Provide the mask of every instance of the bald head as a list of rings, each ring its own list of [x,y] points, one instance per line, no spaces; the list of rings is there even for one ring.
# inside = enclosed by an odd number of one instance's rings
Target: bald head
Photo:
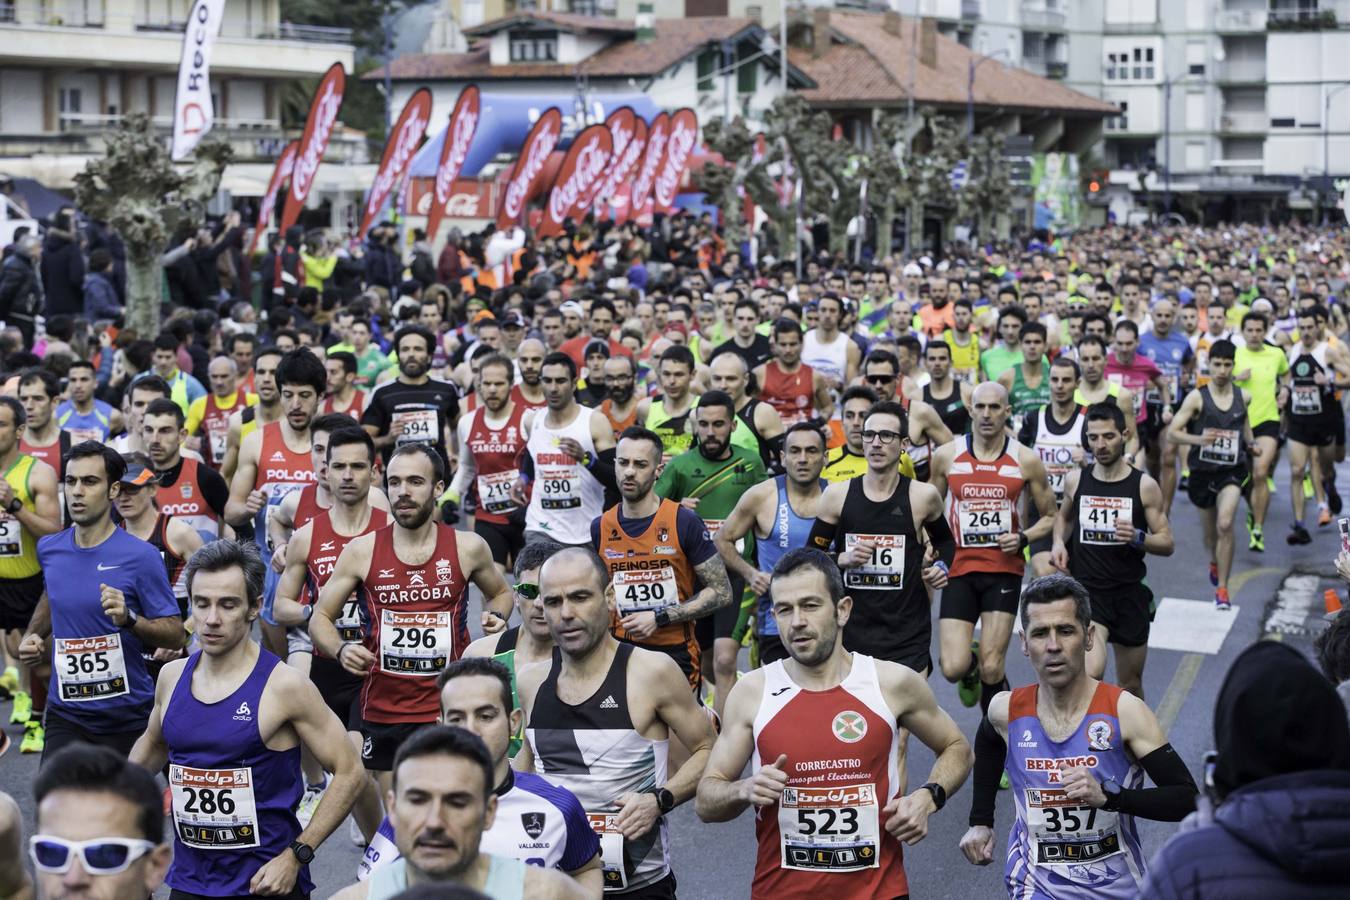
[[[528,350],[542,357],[546,352],[546,347],[542,340],[535,338],[528,338],[520,342],[518,349],[518,353],[524,353]]]
[[[728,392],[736,402],[738,406],[748,390],[749,372],[746,362],[742,356],[733,352],[726,352],[718,355],[710,364],[710,384],[714,389]]]
[[[971,398],[972,430],[977,437],[990,441],[1001,439],[1010,414],[1009,398],[1008,393],[1000,384],[993,382],[985,382],[978,385],[974,390]]]
[[[598,554],[586,547],[568,547],[552,555],[542,566],[539,573],[541,597],[550,593],[569,592],[575,586],[586,585],[602,593],[609,583],[608,569]]]
[[[978,404],[982,402],[987,404],[991,403],[1008,404],[1009,396],[1007,391],[1000,383],[989,381],[977,385],[972,394],[972,405]]]

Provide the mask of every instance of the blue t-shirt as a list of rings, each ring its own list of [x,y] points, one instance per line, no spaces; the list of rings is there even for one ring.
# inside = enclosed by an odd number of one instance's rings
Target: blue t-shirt
[[[58,425],[61,429],[70,433],[72,445],[86,440],[107,441],[111,435],[111,423],[112,407],[105,401],[94,399],[92,411],[88,414],[78,414],[72,400],[65,400],[58,406],[55,414]]]
[[[123,529],[114,529],[110,537],[94,548],[81,548],[75,544],[74,527],[39,539],[36,552],[44,574],[52,621],[53,668],[49,688],[49,711],[95,733],[122,733],[144,728],[154,702],[154,684],[146,668],[142,644],[129,628],[118,629],[101,608],[101,583],[123,591],[128,607],[143,619],[180,615],[161,556],[154,547]]]
[[[1172,331],[1165,337],[1161,337],[1150,331],[1139,336],[1139,353],[1151,359],[1161,371],[1168,383],[1173,404],[1180,402],[1180,378],[1183,367],[1192,358],[1193,354],[1189,341],[1185,335],[1178,331]],[[1160,402],[1160,397],[1156,391],[1150,390],[1145,397],[1150,402]]]

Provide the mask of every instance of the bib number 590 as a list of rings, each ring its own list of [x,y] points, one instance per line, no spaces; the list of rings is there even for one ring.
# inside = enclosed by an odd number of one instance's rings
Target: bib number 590
[[[815,810],[798,809],[798,826],[801,835],[850,835],[857,832],[858,811],[854,808],[847,807],[840,809],[827,808]]]

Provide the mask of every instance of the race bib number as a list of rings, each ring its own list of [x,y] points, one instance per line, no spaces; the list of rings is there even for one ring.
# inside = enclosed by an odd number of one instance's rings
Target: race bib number
[[[107,699],[127,694],[129,687],[120,633],[100,636],[68,639],[54,639],[54,664],[56,669],[60,698],[67,702],[81,702]]]
[[[217,464],[222,463],[226,453],[228,432],[210,431],[207,434],[212,461]]]
[[[207,850],[236,850],[259,846],[258,823],[251,768],[229,769],[201,769],[171,764],[169,774],[175,831],[184,845]]]
[[[104,442],[105,438],[105,432],[100,428],[75,428],[73,429],[65,429],[70,436],[72,445],[88,441]]]
[[[507,471],[477,476],[477,485],[480,507],[485,512],[502,515],[508,514],[516,510],[516,505],[510,496],[511,487],[519,477],[519,470],[512,469]]]
[[[888,534],[856,534],[850,533],[845,535],[845,550],[849,551],[860,542],[867,542],[873,546],[872,556],[868,563],[848,569],[844,574],[845,587],[872,589],[901,589],[903,585],[903,572],[905,553],[905,536]]]
[[[617,813],[598,813],[586,812],[588,821],[600,839],[603,887],[607,891],[617,891],[625,889],[628,883],[625,865],[624,838],[617,824]]]
[[[1115,538],[1117,520],[1122,518],[1132,525],[1133,499],[1128,497],[1109,497],[1085,495],[1079,498],[1079,514],[1080,542],[1086,544],[1118,546],[1122,543]]]
[[[1012,505],[1007,499],[963,499],[958,503],[960,546],[970,548],[997,546],[999,535],[1012,532]]]
[[[1213,437],[1213,442],[1205,444],[1200,447],[1199,458],[1202,462],[1225,466],[1232,466],[1237,464],[1239,455],[1239,434],[1236,430],[1205,428],[1203,434],[1206,439]]]
[[[779,802],[778,821],[780,834],[781,866],[786,869],[814,871],[845,872],[878,867],[880,843],[879,808],[874,784],[845,786],[785,788]]]
[[[705,519],[704,522],[710,537],[715,536],[720,530],[723,525],[725,520],[713,519]],[[738,554],[744,554],[745,548],[745,538],[743,537],[735,542],[734,546]]]
[[[1051,445],[1037,445],[1036,449],[1041,459],[1046,471],[1049,483],[1055,495],[1057,502],[1062,500],[1065,480],[1068,473],[1079,465],[1073,446],[1049,444]]]
[[[22,556],[22,524],[18,519],[6,514],[0,514],[0,558],[16,558]]]
[[[581,507],[581,467],[577,465],[556,467],[540,467],[536,488],[541,494],[541,509],[546,510],[576,509]]]
[[[452,644],[451,612],[444,611],[407,612],[383,609],[381,613],[380,648],[380,662],[382,671],[391,674],[422,677],[438,675],[448,665]]]
[[[392,416],[392,423],[402,425],[403,431],[396,439],[396,446],[414,442],[433,443],[439,441],[438,428],[439,415],[434,409],[396,410]]]
[[[361,616],[361,603],[354,594],[344,602],[339,616],[334,624],[338,631],[343,643],[362,640],[363,628]]]
[[[1027,788],[1027,827],[1037,865],[1077,865],[1093,862],[1123,852],[1117,813],[1095,808],[1069,798],[1064,790]]]
[[[613,579],[617,607],[620,617],[638,612],[658,610],[678,605],[680,601],[674,568],[667,565],[658,569],[614,572]]]
[[[1296,385],[1292,388],[1291,399],[1291,412],[1300,415],[1320,415],[1323,411],[1321,387],[1315,385]]]
[[[928,441],[917,445],[910,444],[906,449],[912,463],[917,467],[926,464],[929,459],[931,451],[931,445]]]

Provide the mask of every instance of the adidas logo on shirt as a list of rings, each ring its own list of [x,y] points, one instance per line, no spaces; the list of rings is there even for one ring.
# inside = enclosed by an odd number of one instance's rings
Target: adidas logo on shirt
[[[284,462],[286,459],[285,455],[279,450],[274,452],[270,461],[275,462],[280,461]]]
[[[232,719],[240,721],[252,721],[252,713],[247,701],[242,701],[235,713]]]
[[[608,695],[600,704],[600,709],[618,709],[619,705],[615,700],[612,695]]]

